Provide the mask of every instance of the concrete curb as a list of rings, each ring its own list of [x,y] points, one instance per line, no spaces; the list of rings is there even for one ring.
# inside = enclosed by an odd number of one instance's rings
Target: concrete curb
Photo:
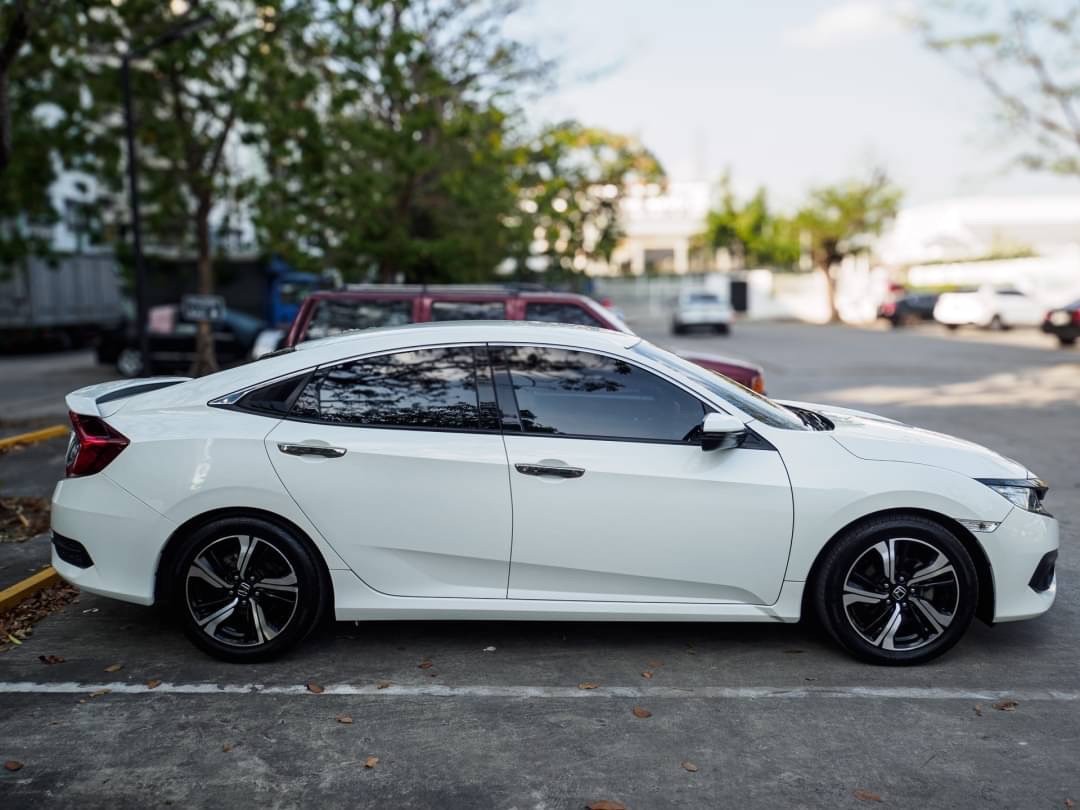
[[[0,439],[0,452],[18,445],[31,444],[67,435],[71,429],[65,425],[55,425],[41,429]]]
[[[42,570],[1,591],[0,592],[0,614],[20,603],[38,591],[60,581],[59,574],[51,565]]]

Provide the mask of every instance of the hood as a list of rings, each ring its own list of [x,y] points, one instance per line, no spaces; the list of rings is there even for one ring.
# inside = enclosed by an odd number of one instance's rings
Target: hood
[[[972,478],[1020,479],[1033,477],[1029,470],[1019,463],[981,445],[944,434],[904,424],[888,418],[860,411],[825,405],[797,404],[830,418],[835,427],[829,434],[844,448],[857,457],[868,460],[893,461],[927,465],[953,471]]]

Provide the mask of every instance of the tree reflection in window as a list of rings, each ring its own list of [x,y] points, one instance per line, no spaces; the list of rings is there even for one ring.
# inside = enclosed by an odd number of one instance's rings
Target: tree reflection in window
[[[508,347],[502,351],[509,368],[524,432],[529,433],[659,441],[683,441],[696,435],[704,415],[704,407],[696,398],[652,373],[617,358],[585,352],[535,347]]]
[[[292,410],[292,416],[334,423],[369,426],[441,429],[478,429],[480,425],[473,348],[466,347],[411,351],[358,360],[320,371],[307,385]]]

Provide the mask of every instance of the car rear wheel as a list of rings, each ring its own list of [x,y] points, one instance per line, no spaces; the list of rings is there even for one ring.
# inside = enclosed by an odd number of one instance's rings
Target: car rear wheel
[[[1076,337],[1059,336],[1058,338],[1059,342],[1062,347],[1070,347],[1076,345],[1077,341]]]
[[[172,583],[177,610],[187,635],[200,649],[222,660],[237,662],[266,660],[281,654],[306,637],[324,615],[328,595],[314,553],[304,541],[274,523],[254,518],[225,518],[194,531],[176,557]]]
[[[924,663],[942,654],[958,642],[972,620],[978,600],[978,578],[967,548],[950,532],[933,521],[917,516],[881,519],[862,524],[841,537],[827,553],[820,566],[812,591],[817,613],[834,639],[854,656],[873,663],[888,665],[908,665]]]

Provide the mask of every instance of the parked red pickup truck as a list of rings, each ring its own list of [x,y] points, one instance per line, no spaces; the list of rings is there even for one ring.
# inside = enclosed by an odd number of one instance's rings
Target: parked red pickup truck
[[[304,341],[338,334],[344,331],[434,321],[463,320],[527,320],[579,324],[631,333],[631,329],[614,313],[586,296],[568,293],[438,287],[372,287],[316,292],[304,300],[281,346],[290,347]],[[722,374],[760,393],[765,393],[763,369],[747,362],[709,354],[688,353],[682,356],[696,364]]]

